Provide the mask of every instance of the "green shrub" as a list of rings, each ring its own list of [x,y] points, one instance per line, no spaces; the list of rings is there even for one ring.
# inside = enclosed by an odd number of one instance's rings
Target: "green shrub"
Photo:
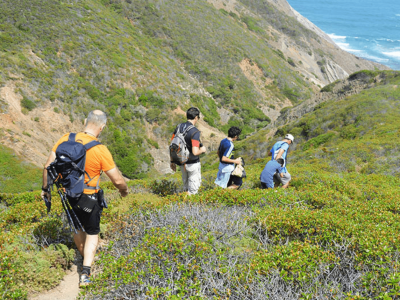
[[[285,86],[282,92],[286,97],[294,103],[298,102],[299,100],[300,95],[299,92],[292,88],[290,88],[287,86]]]
[[[292,58],[288,57],[287,61],[291,66],[296,67],[296,65]]]
[[[150,187],[152,191],[152,192],[163,197],[170,195],[172,195],[176,193],[178,188],[176,181],[163,179],[161,180],[155,180],[151,183]]]
[[[321,134],[316,137],[309,140],[303,145],[303,150],[307,150],[311,148],[316,148],[323,144],[324,144],[334,137],[337,134],[330,132],[332,133]]]
[[[23,97],[23,99],[21,101],[21,106],[29,111],[32,111],[36,106],[35,102],[32,101],[25,97]]]
[[[251,31],[258,32],[262,32],[262,28],[258,26],[257,21],[257,20],[252,17],[248,16],[245,16],[241,18],[242,22],[244,22]]]

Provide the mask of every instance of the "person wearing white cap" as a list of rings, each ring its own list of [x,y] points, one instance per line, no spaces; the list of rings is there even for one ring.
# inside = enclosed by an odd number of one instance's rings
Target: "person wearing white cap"
[[[276,174],[275,173],[274,179],[275,187],[278,187],[282,182],[282,188],[287,188],[291,179],[291,175],[290,174],[287,170],[286,166],[287,158],[286,160],[288,150],[291,143],[292,144],[294,140],[294,136],[290,134],[286,134],[283,140],[275,143],[271,150],[268,154],[268,156],[272,156],[271,160],[276,160],[280,158],[284,158],[283,172],[282,170],[283,176],[283,177]]]

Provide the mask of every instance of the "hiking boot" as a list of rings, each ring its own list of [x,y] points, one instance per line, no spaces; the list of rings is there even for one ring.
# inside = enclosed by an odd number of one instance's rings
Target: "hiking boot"
[[[90,275],[84,274],[83,273],[80,277],[79,287],[80,285],[80,287],[85,286],[86,286],[92,283],[90,279]]]

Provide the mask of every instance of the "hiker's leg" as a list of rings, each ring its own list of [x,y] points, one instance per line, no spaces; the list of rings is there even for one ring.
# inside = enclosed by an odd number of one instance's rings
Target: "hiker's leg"
[[[186,169],[188,174],[188,195],[197,194],[198,191],[201,185],[201,166],[200,162],[192,164],[186,165]]]
[[[281,183],[281,179],[278,173],[275,173],[273,177],[274,187],[275,188],[279,187],[279,186]]]
[[[84,256],[83,266],[90,267],[93,262],[97,247],[99,238],[98,236],[100,232],[100,221],[103,208],[97,202],[93,208],[92,212],[84,216],[84,222],[85,226],[86,236],[84,247],[84,251],[83,258]]]
[[[182,175],[183,189],[186,193],[188,190],[188,173],[186,169],[186,165],[182,165],[184,166],[180,166],[181,171]]]
[[[291,180],[291,176],[290,173],[284,173],[284,177],[282,177],[280,178],[283,186],[281,187],[284,189],[288,187]]]
[[[87,234],[86,236],[86,240],[84,248],[84,257],[83,266],[89,266],[89,268],[92,264],[96,253],[98,242],[98,234],[94,235],[91,235]]]
[[[239,189],[241,187],[242,183],[242,178],[237,176],[231,175],[228,183],[228,188],[231,189]]]
[[[78,250],[82,256],[83,258],[84,256],[84,249],[86,237],[86,233],[80,230],[79,230],[77,234],[74,234],[73,238],[75,243]]]

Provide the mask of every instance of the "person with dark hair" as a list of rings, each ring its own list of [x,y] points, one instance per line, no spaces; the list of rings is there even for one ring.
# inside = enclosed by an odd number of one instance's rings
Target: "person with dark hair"
[[[283,172],[283,176],[277,175],[276,173],[274,177],[275,187],[277,187],[281,184],[282,184],[282,188],[286,188],[288,187],[291,180],[291,175],[287,170],[286,166],[287,160],[287,156],[288,150],[290,146],[294,141],[294,137],[290,134],[286,134],[283,140],[281,141],[276,142],[270,151],[268,155],[272,157],[271,160],[276,160],[280,158],[284,158]]]
[[[233,142],[236,141],[241,133],[241,129],[235,126],[228,129],[228,137],[222,140],[217,153],[219,157],[220,161],[219,168],[215,182],[219,186],[223,188],[238,189],[242,184],[242,178],[237,176],[233,176],[232,173],[235,168],[235,164],[242,165],[242,161],[241,158],[234,159],[234,147]]]
[[[191,107],[191,109],[190,107],[186,113],[187,120],[193,120],[197,117],[200,118],[200,111],[199,109],[195,107]]]
[[[194,125],[199,121],[200,117],[200,112],[198,108],[192,107],[188,109],[186,114],[187,118],[187,122],[178,125],[175,130],[172,137],[171,142],[178,131],[182,133],[185,132],[185,137],[184,137],[186,145],[189,151],[189,158],[187,162],[183,165],[181,165],[182,181],[183,181],[184,189],[189,195],[197,193],[200,187],[201,183],[201,172],[200,155],[206,152],[206,147],[202,144],[200,140],[200,136],[201,132]],[[170,168],[175,172],[176,170],[176,164],[171,162]]]
[[[264,168],[260,176],[261,185],[262,189],[274,188],[274,175],[275,177],[277,173],[279,177],[283,177],[284,175],[283,171],[284,159],[280,158],[276,159],[278,160],[272,160],[267,163]]]
[[[99,194],[100,190],[99,186],[101,173],[103,170],[118,190],[122,197],[128,196],[128,187],[123,177],[114,162],[112,155],[105,145],[99,144],[86,151],[85,176],[83,193],[78,199],[66,197],[77,217],[82,225],[85,231],[79,230],[74,234],[73,238],[78,250],[83,258],[83,266],[82,273],[80,277],[80,286],[84,286],[90,284],[91,266],[94,260],[99,238],[98,237],[100,230],[100,220],[103,208]],[[83,131],[76,134],[75,141],[85,145],[97,140],[106,125],[107,117],[105,113],[99,110],[95,110],[90,112],[85,122],[85,127]],[[69,140],[70,134],[68,133],[63,136],[54,146],[44,167],[43,176],[43,181],[41,198],[51,200],[51,195],[47,175],[47,168],[56,158],[56,151],[60,144]],[[93,208],[90,213],[80,208],[78,203],[87,201],[96,201]]]

